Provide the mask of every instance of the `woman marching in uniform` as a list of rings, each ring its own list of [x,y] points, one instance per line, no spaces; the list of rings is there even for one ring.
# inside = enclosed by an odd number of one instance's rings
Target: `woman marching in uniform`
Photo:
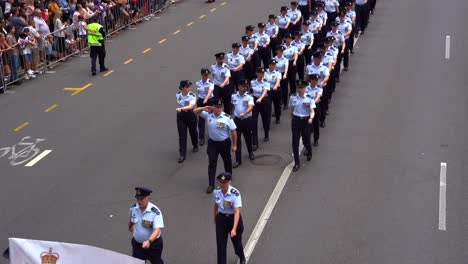
[[[287,6],[282,6],[280,10],[280,14],[277,18],[277,21],[279,29],[278,42],[281,42],[284,37],[284,34],[289,32],[290,20],[289,16],[287,14],[288,9]],[[277,44],[280,45],[280,43]]]
[[[264,132],[264,142],[269,142],[269,133],[271,117],[271,99],[268,95],[268,91],[270,90],[270,85],[264,78],[264,69],[260,67],[256,69],[257,78],[251,81],[251,87],[254,98],[255,104],[253,112],[254,123],[253,136],[253,149],[254,151],[258,149],[258,118],[259,114],[261,115]]]
[[[282,77],[282,76],[281,72],[280,72],[275,69],[276,67],[277,62],[275,59],[271,59],[269,63],[269,67],[267,71],[265,73],[265,80],[270,84],[270,88],[269,95],[273,102],[274,108],[274,115],[276,119],[276,124],[280,124],[281,108],[281,89],[280,84]]]
[[[196,87],[198,92],[197,107],[203,107],[212,104],[213,97],[214,84],[209,78],[210,70],[206,68],[201,69],[201,74],[202,78],[196,83]],[[203,147],[205,140],[205,121],[202,117],[198,117],[198,123],[199,145]]]
[[[278,45],[276,48],[277,55],[273,58],[276,62],[276,70],[281,73],[280,90],[280,97],[278,102],[276,97],[273,98],[273,102],[275,110],[275,115],[277,118],[276,111],[277,107],[281,108],[281,103],[284,102],[284,94],[288,94],[288,80],[287,78],[288,74],[289,62],[287,58],[283,55],[284,50],[284,46]],[[287,105],[285,105],[285,109],[287,109]]]
[[[296,47],[292,43],[292,37],[290,33],[286,33],[284,37],[285,44],[283,45],[284,49],[284,56],[289,60],[288,67],[287,77],[289,84],[289,89],[291,94],[296,93],[296,79],[297,67],[298,51]],[[283,110],[287,110],[288,106],[288,97],[289,99],[288,89],[284,89],[286,90],[282,90],[283,102],[284,106]]]
[[[192,83],[187,80],[181,80],[179,88],[181,91],[176,94],[176,99],[179,107],[175,109],[177,113],[177,125],[179,137],[179,152],[180,156],[178,160],[179,163],[183,163],[186,157],[187,145],[187,129],[189,130],[192,144],[193,146],[192,152],[197,152],[198,150],[197,118],[193,111],[196,101],[196,95],[190,91]]]
[[[241,39],[242,40],[242,44],[240,48],[239,49],[239,53],[244,57],[245,63],[243,67],[244,76],[250,80],[254,79],[255,77],[254,69],[255,69],[252,62],[252,57],[254,53],[253,49],[250,48],[248,42],[249,42],[249,38],[247,35],[243,35]]]
[[[323,88],[318,85],[319,75],[317,74],[313,74],[308,76],[310,84],[306,88],[306,94],[310,95],[314,100],[316,106],[315,111],[315,113],[312,124],[313,142],[313,146],[318,146],[318,142],[320,137],[320,123],[321,109],[320,100],[323,93]],[[307,152],[305,150],[304,154],[307,156]]]

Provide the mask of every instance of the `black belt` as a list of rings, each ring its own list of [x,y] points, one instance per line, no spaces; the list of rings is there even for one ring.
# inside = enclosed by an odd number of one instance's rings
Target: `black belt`
[[[247,120],[252,118],[252,116],[245,118],[242,119],[242,118],[235,116],[235,119],[240,120],[240,121]]]
[[[221,213],[217,213],[219,214],[226,217],[232,217],[235,215],[233,214],[229,214]]]
[[[293,118],[295,118],[301,120],[306,120],[310,119],[310,116],[302,117],[294,115]]]
[[[210,139],[208,140],[214,143],[223,143],[231,139],[229,138],[227,138],[227,139],[219,141],[217,141]]]

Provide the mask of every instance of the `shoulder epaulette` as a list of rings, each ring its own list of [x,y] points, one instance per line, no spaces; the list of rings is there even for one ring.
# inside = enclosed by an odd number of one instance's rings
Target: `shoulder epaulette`
[[[178,95],[182,93],[182,91],[180,91],[177,93]]]
[[[189,92],[189,94],[195,97],[196,96],[193,92]]]
[[[220,190],[220,186],[218,186],[217,185],[216,190]]]
[[[293,93],[295,94],[291,94],[291,96],[297,96],[297,93]]]
[[[152,207],[151,210],[153,212],[157,214],[155,215],[159,215],[160,213],[160,212],[156,207]]]
[[[313,98],[310,94],[306,94],[306,97]]]
[[[136,203],[131,206],[132,207],[134,207],[138,204]]]
[[[231,189],[231,193],[232,193],[237,196],[239,196],[240,195],[237,189],[233,188]]]

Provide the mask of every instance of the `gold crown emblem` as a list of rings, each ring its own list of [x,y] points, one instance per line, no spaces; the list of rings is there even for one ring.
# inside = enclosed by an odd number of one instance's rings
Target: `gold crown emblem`
[[[222,179],[223,181],[227,179],[226,178],[225,175],[222,175],[221,177],[221,181]]]
[[[52,252],[52,248],[49,248],[49,250],[50,251],[41,253],[40,257],[41,259],[41,264],[56,264],[59,258],[59,254],[57,253]]]
[[[137,195],[141,195],[141,191],[138,189],[136,193]]]

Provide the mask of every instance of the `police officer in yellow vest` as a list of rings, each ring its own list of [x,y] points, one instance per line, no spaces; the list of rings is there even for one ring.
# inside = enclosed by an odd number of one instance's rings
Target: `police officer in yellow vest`
[[[87,35],[88,45],[90,46],[91,68],[92,75],[96,75],[96,60],[99,55],[100,72],[104,72],[109,70],[105,67],[105,63],[104,61],[106,53],[105,49],[104,40],[105,33],[103,29],[103,26],[96,22],[96,15],[93,20],[91,17],[91,23],[87,25]]]

